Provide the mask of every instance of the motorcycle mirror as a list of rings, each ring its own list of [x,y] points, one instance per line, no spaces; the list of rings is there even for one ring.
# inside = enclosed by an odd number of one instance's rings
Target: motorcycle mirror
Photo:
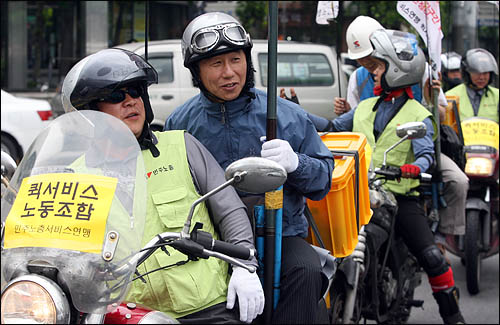
[[[225,175],[226,180],[228,180],[239,174],[246,173],[239,182],[236,182],[232,185],[242,192],[254,194],[259,194],[274,190],[284,184],[287,178],[287,172],[280,164],[268,159],[260,157],[248,157],[235,161],[226,168]]]
[[[396,132],[397,136],[401,138],[407,136],[407,139],[416,139],[423,138],[426,134],[426,125],[422,122],[409,122],[404,124],[397,127]]]
[[[11,179],[17,167],[17,165],[13,158],[7,153],[3,151],[1,151],[1,175],[6,178]]]

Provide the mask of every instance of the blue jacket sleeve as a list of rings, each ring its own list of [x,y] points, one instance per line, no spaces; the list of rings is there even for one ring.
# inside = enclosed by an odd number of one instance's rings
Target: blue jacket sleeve
[[[423,122],[425,123],[427,129],[427,133],[423,138],[411,140],[414,154],[416,158],[415,162],[412,164],[419,167],[422,172],[426,172],[432,164],[434,160],[434,144],[433,140],[434,132],[434,128],[432,122],[430,118],[426,118]]]
[[[331,121],[332,125],[332,129],[329,131],[341,132],[346,131],[344,132],[348,132],[352,131],[353,125],[353,120],[355,111],[355,107],[349,111],[349,112],[345,113]]]
[[[329,192],[331,187],[332,174],[334,166],[334,161],[333,156],[321,139],[311,121],[307,118],[304,128],[304,132],[305,136],[297,152],[299,160],[298,168],[293,172],[288,174],[287,183],[304,196],[312,200],[320,200],[326,196]]]

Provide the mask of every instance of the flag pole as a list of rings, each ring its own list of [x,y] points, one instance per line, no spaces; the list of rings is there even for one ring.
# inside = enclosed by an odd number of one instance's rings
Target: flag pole
[[[264,255],[264,292],[265,298],[264,315],[264,320],[266,324],[271,324],[273,311],[277,304],[279,297],[279,290],[281,270],[281,250],[283,187],[277,188],[277,190],[265,193],[265,216],[264,239],[265,254]],[[268,21],[268,75],[267,102],[266,140],[269,141],[277,138],[277,57],[278,13],[277,1],[268,1],[269,12]]]
[[[429,83],[430,91],[432,91],[433,96],[433,113],[434,119],[436,123],[436,132],[437,132],[435,144],[436,162],[436,169],[438,172],[439,179],[438,182],[441,182],[441,160],[440,153],[441,155],[440,132],[440,126],[439,103],[438,99],[439,95],[439,89],[432,88],[432,82],[434,78],[432,66],[430,47],[431,44],[429,39],[428,28],[428,22],[427,11],[429,6],[427,1],[425,1],[425,10],[424,8],[425,16],[427,46],[429,61]]]

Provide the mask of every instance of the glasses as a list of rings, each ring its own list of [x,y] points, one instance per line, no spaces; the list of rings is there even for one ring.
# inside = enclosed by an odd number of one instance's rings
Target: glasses
[[[228,24],[218,25],[204,28],[196,32],[193,36],[191,44],[191,48],[195,53],[202,54],[210,51],[219,45],[223,40],[233,45],[240,46],[244,45],[248,40],[247,34],[241,25],[234,23],[230,23]]]
[[[130,86],[126,88],[128,89],[119,89],[115,90],[100,101],[102,101],[115,104],[122,102],[126,98],[126,94],[128,94],[133,98],[137,98],[143,95],[143,88],[139,86]]]

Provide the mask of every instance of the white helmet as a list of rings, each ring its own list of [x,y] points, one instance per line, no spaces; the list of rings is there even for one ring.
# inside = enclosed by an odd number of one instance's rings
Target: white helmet
[[[349,58],[354,60],[362,58],[370,55],[374,50],[369,38],[374,31],[381,29],[385,29],[378,21],[370,17],[366,16],[359,16],[348,26],[346,33],[346,39],[348,47],[348,52]]]
[[[461,61],[462,57],[457,53],[452,51],[453,52],[449,52],[441,54],[442,71],[457,70],[461,69]]]

